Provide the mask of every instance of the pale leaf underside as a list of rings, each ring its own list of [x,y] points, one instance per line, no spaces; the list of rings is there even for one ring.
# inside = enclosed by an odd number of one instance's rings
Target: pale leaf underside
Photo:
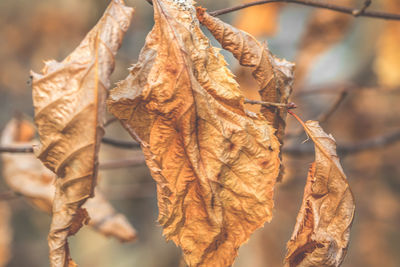
[[[23,196],[34,206],[50,214],[52,211],[52,204],[55,192],[55,188],[54,184],[55,176],[51,171],[44,167],[38,159],[33,154],[14,154],[2,153],[2,159],[3,163],[2,167],[4,180],[12,190]],[[136,232],[123,214],[118,213],[102,195],[100,191],[96,191],[94,198],[88,200],[83,206],[88,212],[90,218],[89,225],[102,234],[108,236],[113,236],[124,242],[136,239]],[[15,146],[13,147],[32,145],[34,130],[33,125],[27,121],[13,119],[8,123],[3,132],[1,140],[1,145],[6,146]]]
[[[305,131],[315,143],[316,157],[315,161],[310,168],[304,192],[303,201],[297,219],[296,225],[291,239],[287,245],[288,251],[286,257],[285,266],[292,267],[335,267],[340,266],[345,256],[349,242],[350,232],[350,228],[353,220],[355,207],[354,199],[336,153],[336,146],[335,141],[332,136],[325,133],[316,121],[309,121],[304,124]]]
[[[103,126],[105,107],[106,89],[109,85],[109,78],[114,66],[114,57],[122,41],[124,34],[129,26],[133,10],[125,6],[122,0],[113,0],[98,23],[88,34],[79,46],[62,62],[51,61],[47,62],[42,74],[32,73],[33,79],[33,99],[35,111],[35,122],[37,126],[41,144],[35,151],[38,157],[44,164],[57,175],[56,184],[56,191],[53,206],[53,218],[49,235],[50,257],[51,267],[63,267],[73,263],[69,258],[67,239],[69,235],[76,233],[86,220],[85,211],[80,208],[87,198],[92,197],[97,174],[97,157],[100,141],[104,133]]]
[[[159,222],[163,227],[166,238],[171,239],[182,248],[186,263],[190,266],[228,266],[232,265],[240,245],[247,240],[253,231],[271,219],[273,204],[273,189],[279,170],[279,143],[274,135],[274,131],[264,119],[244,110],[244,99],[223,58],[209,42],[200,30],[191,1],[183,1],[153,0],[155,15],[155,26],[147,38],[137,64],[132,67],[130,75],[115,88],[111,92],[108,104],[110,111],[121,120],[123,124],[133,137],[140,142],[152,175],[157,182],[159,214]]]

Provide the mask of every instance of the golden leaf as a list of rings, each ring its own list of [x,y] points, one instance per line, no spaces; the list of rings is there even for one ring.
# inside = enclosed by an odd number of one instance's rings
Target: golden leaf
[[[400,86],[400,76],[399,72],[400,64],[400,51],[399,47],[400,41],[400,27],[398,21],[385,21],[383,30],[380,35],[378,40],[376,52],[376,56],[374,64],[374,70],[377,76],[379,83],[384,86],[389,88],[396,88]],[[394,13],[400,13],[400,5],[399,1],[395,0],[387,0],[382,2],[386,10],[390,10]]]
[[[279,59],[270,52],[266,44],[262,45],[255,38],[249,34],[221,21],[217,18],[210,16],[202,7],[197,7],[197,15],[201,23],[207,27],[223,48],[231,52],[241,65],[254,68],[253,75],[260,87],[259,91],[262,101],[287,104],[292,91],[294,64],[283,59]],[[282,144],[286,123],[286,109],[273,107],[266,107],[262,106],[261,112],[277,131],[276,135]]]
[[[54,182],[56,178],[52,172],[42,165],[40,161],[32,154],[20,154],[2,153],[3,167],[3,174],[5,181],[13,191],[25,197],[31,204],[48,213],[51,213],[53,200],[55,192]],[[83,206],[88,212],[90,218],[89,225],[101,233],[107,236],[113,236],[124,242],[133,241],[136,237],[136,232],[123,214],[118,213],[102,195],[100,191],[96,190],[94,198],[88,200]],[[18,121],[14,119],[8,123],[3,132],[1,140],[1,144],[5,146],[13,145],[13,147],[33,145],[34,129],[32,124],[25,120]]]
[[[233,24],[238,28],[250,33],[255,36],[260,36],[265,35],[270,36],[275,34],[277,30],[278,26],[279,13],[283,5],[282,3],[272,3],[270,4],[262,5],[255,7],[243,9],[245,10],[240,11]],[[254,0],[243,0],[242,3],[254,2]]]
[[[6,267],[11,257],[11,251],[12,236],[11,217],[11,213],[10,208],[6,202],[4,202],[0,201],[0,267]]]
[[[298,266],[305,267],[330,266],[335,267],[341,264],[345,256],[349,242],[350,230],[354,215],[355,206],[354,199],[345,175],[343,171],[336,153],[336,144],[334,138],[324,132],[317,121],[307,121],[305,124],[301,122],[308,136],[314,141],[316,158],[309,171],[305,188],[302,205],[299,212],[295,228],[291,238],[287,245],[288,250],[285,261],[285,266],[292,267]]]
[[[62,62],[51,61],[47,62],[42,75],[32,73],[33,79],[33,99],[35,110],[35,122],[37,126],[41,144],[35,151],[39,159],[51,170],[57,174],[55,198],[53,204],[53,218],[49,235],[50,257],[51,267],[67,267],[70,261],[68,252],[67,237],[75,232],[86,221],[84,211],[80,208],[87,198],[92,197],[97,174],[97,157],[100,141],[104,133],[103,126],[105,107],[106,89],[110,84],[109,78],[114,66],[114,57],[129,26],[133,10],[125,6],[123,0],[113,0],[98,23],[88,34],[79,46]]]
[[[237,84],[222,57],[200,30],[192,1],[173,0],[153,0],[155,25],[147,38],[138,63],[134,65],[129,76],[111,91],[108,103],[109,110],[118,118],[133,137],[140,142],[152,175],[157,183],[159,214],[159,222],[163,227],[166,238],[173,241],[182,248],[185,261],[190,266],[232,266],[239,246],[247,240],[252,232],[272,218],[273,198],[273,189],[279,170],[279,143],[274,135],[274,130],[261,118],[244,110],[244,99]]]
[[[345,14],[325,9],[315,9],[310,17],[305,31],[300,41],[298,52],[296,59],[297,64],[296,73],[296,84],[301,84],[305,78],[316,59],[324,52],[343,39],[353,20],[353,18],[347,14]],[[336,0],[334,4],[343,5],[350,5],[355,3],[355,0]]]

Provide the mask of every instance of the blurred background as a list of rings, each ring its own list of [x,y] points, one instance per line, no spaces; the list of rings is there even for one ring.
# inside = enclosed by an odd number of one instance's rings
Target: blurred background
[[[400,143],[393,133],[400,132],[400,22],[349,16],[344,14],[292,4],[268,4],[221,16],[220,18],[268,42],[270,50],[278,56],[296,62],[297,68],[292,101],[299,106],[296,112],[304,119],[319,119],[327,132],[334,135],[341,149],[341,161],[356,199],[356,215],[353,225],[349,250],[342,266],[385,267],[400,266]],[[29,70],[41,71],[44,60],[53,59],[60,61],[70,53],[101,16],[109,0],[0,0],[0,131],[15,114],[21,112],[33,117]],[[165,241],[161,234],[162,230],[157,223],[157,202],[155,196],[155,186],[145,165],[100,171],[99,188],[118,210],[127,216],[138,232],[138,241],[122,244],[114,239],[104,237],[86,226],[70,241],[72,256],[79,266],[116,267],[138,266],[143,267],[168,267],[179,266],[181,253],[173,243]],[[289,125],[286,131],[285,148],[289,151],[282,156],[287,171],[276,189],[274,221],[257,231],[241,249],[235,267],[253,267],[282,266],[286,244],[293,230],[297,213],[300,206],[308,168],[313,159],[311,142],[302,143],[306,138],[293,118],[288,118]],[[32,207],[20,196],[0,200],[0,266],[21,267],[48,266],[47,237],[51,216]],[[127,5],[137,8],[132,23],[117,58],[116,68],[112,77],[113,83],[127,76],[127,68],[136,61],[146,36],[153,24],[152,8],[145,0],[126,0]],[[224,53],[246,96],[258,100],[257,86],[249,69],[240,67],[228,53]],[[134,157],[141,152],[103,145],[100,162]],[[400,14],[400,0],[375,0],[369,9],[386,11]],[[250,1],[229,0],[209,1],[198,0],[198,4],[212,11]],[[124,140],[131,140],[117,122],[107,127],[106,136]],[[350,0],[330,1],[345,6],[361,6],[364,1]],[[0,192],[10,192],[1,178]],[[384,142],[374,144],[371,140]],[[219,46],[211,36],[214,45]]]

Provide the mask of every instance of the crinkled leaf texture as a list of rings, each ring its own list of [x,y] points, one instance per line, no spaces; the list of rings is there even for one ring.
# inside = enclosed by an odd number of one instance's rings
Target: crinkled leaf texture
[[[153,0],[155,25],[148,37],[140,55],[139,62],[132,68],[129,76],[111,91],[108,104],[110,110],[122,123],[134,138],[140,142],[152,175],[157,182],[159,214],[159,222],[163,226],[166,239],[171,239],[182,248],[185,261],[190,266],[231,266],[241,244],[247,240],[252,232],[271,219],[273,204],[273,190],[280,164],[279,156],[279,143],[274,135],[274,130],[263,118],[244,110],[244,99],[237,84],[218,50],[210,45],[209,41],[200,30],[192,1]]]
[[[46,212],[51,213],[53,200],[55,192],[54,182],[56,177],[51,171],[44,167],[38,159],[33,154],[20,154],[2,153],[3,169],[3,176],[6,182],[11,189],[25,197],[33,205]],[[99,232],[107,236],[113,236],[124,242],[133,241],[136,237],[136,232],[124,215],[117,212],[106,199],[102,195],[97,189],[94,198],[88,200],[83,206],[88,212],[90,218],[89,225]],[[1,140],[1,144],[5,146],[15,146],[13,147],[32,145],[35,130],[32,124],[25,120],[17,120],[13,119],[8,123],[3,132]]]
[[[296,225],[291,239],[287,245],[288,249],[285,266],[292,267],[335,267],[340,266],[345,256],[349,242],[350,230],[354,215],[355,207],[354,199],[345,175],[340,164],[336,152],[336,144],[334,138],[330,135],[326,134],[316,121],[307,121],[304,126],[305,130],[315,144],[316,158],[309,171],[305,188],[302,205],[298,215]]]
[[[292,88],[294,76],[294,64],[283,59],[279,59],[270,52],[266,44],[260,44],[253,36],[230,25],[206,13],[204,8],[197,7],[197,15],[200,22],[208,28],[208,29],[219,42],[223,48],[231,52],[241,65],[253,68],[253,76],[257,82],[260,88],[259,93],[262,101],[287,104],[290,96],[292,92]],[[287,111],[283,108],[270,107],[262,106],[261,112],[277,131],[276,134],[280,143],[283,144],[283,139],[285,132]]]
[[[197,7],[197,16],[202,24],[208,29],[221,45],[225,49],[231,52],[235,58],[239,60],[240,65],[254,68],[253,75],[260,87],[260,92],[261,100],[268,102],[287,104],[290,96],[292,92],[294,65],[293,63],[276,57],[270,52],[266,44],[260,44],[254,37],[247,33],[237,29],[231,25],[224,22],[217,18],[211,16],[206,12],[204,8]],[[283,142],[283,137],[285,133],[287,109],[272,107],[266,107],[262,106],[261,112],[264,116],[272,125],[277,130],[276,135],[281,143]]]
[[[50,257],[51,267],[68,267],[70,262],[66,237],[77,232],[86,219],[86,211],[80,208],[87,198],[92,197],[97,174],[97,156],[101,139],[104,133],[103,126],[105,108],[106,90],[110,83],[109,78],[114,66],[114,57],[130,24],[133,9],[126,7],[122,0],[113,0],[98,23],[88,34],[79,46],[62,62],[51,61],[47,62],[42,74],[32,73],[33,79],[33,99],[35,111],[35,122],[37,126],[41,144],[35,151],[37,156],[44,164],[57,175],[56,184],[56,191],[53,206],[53,218],[49,235]]]

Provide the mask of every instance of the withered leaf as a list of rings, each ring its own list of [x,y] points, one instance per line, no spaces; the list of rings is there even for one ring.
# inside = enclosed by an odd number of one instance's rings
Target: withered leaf
[[[40,161],[32,154],[20,154],[2,153],[3,168],[3,176],[6,182],[11,189],[25,197],[31,204],[48,213],[52,213],[52,205],[55,192],[55,188],[54,184],[56,177],[52,172],[42,165]],[[89,199],[83,206],[88,212],[90,218],[89,225],[101,233],[107,236],[113,236],[124,242],[133,241],[136,237],[136,232],[123,214],[118,213],[102,195],[100,191],[96,190],[94,198]],[[35,131],[34,127],[29,121],[12,119],[6,126],[3,132],[0,143],[5,146],[12,146],[14,147],[32,145]]]
[[[350,25],[353,20],[353,18],[347,14],[325,9],[315,9],[311,15],[307,24],[306,29],[300,41],[298,52],[296,59],[297,64],[296,73],[296,84],[301,85],[306,77],[315,60],[324,52],[343,39],[348,31]],[[355,4],[356,0],[336,0],[335,3],[339,5],[348,6]]]
[[[204,8],[197,7],[197,15],[201,23],[207,27],[223,48],[231,52],[241,65],[254,68],[253,75],[260,88],[259,92],[262,100],[268,102],[287,104],[292,91],[294,64],[283,59],[279,59],[270,52],[266,44],[260,44],[254,37],[247,33],[236,28],[229,24],[223,22],[219,19],[209,15]],[[286,123],[286,109],[273,107],[266,107],[262,106],[261,112],[264,116],[272,125],[277,130],[276,135],[282,144]]]
[[[44,164],[57,175],[55,196],[53,204],[53,218],[49,235],[50,259],[52,267],[61,267],[73,265],[68,253],[67,237],[77,231],[86,220],[85,212],[81,207],[88,197],[92,197],[97,174],[97,157],[100,141],[104,133],[103,126],[105,107],[106,89],[110,84],[109,78],[114,66],[114,57],[129,26],[133,10],[125,6],[123,0],[113,0],[98,23],[88,34],[79,46],[65,59],[61,62],[51,61],[47,62],[42,74],[32,73],[33,79],[33,99],[35,111],[35,122],[37,126],[41,144],[35,151],[37,156]]]
[[[0,201],[0,267],[3,267],[7,266],[9,261],[11,257],[11,251],[12,236],[11,217],[11,213],[9,205],[6,202]]]
[[[336,144],[334,138],[324,132],[317,121],[308,121],[303,125],[306,132],[315,144],[315,152],[316,158],[309,171],[305,188],[302,205],[299,212],[295,228],[291,238],[287,245],[288,250],[285,261],[285,266],[292,267],[298,266],[305,267],[335,267],[340,266],[346,254],[349,242],[350,230],[354,215],[355,207],[354,199],[345,175],[343,171],[336,153]]]
[[[190,266],[232,266],[239,246],[247,240],[252,232],[271,219],[273,203],[273,189],[279,170],[279,143],[274,135],[274,130],[261,118],[244,110],[244,99],[223,58],[202,33],[191,1],[171,0],[153,0],[155,25],[147,38],[138,63],[134,65],[129,76],[111,91],[108,104],[110,110],[122,123],[134,138],[140,142],[152,175],[157,183],[159,214],[159,222],[163,227],[166,238],[173,241],[182,248],[186,263]]]

